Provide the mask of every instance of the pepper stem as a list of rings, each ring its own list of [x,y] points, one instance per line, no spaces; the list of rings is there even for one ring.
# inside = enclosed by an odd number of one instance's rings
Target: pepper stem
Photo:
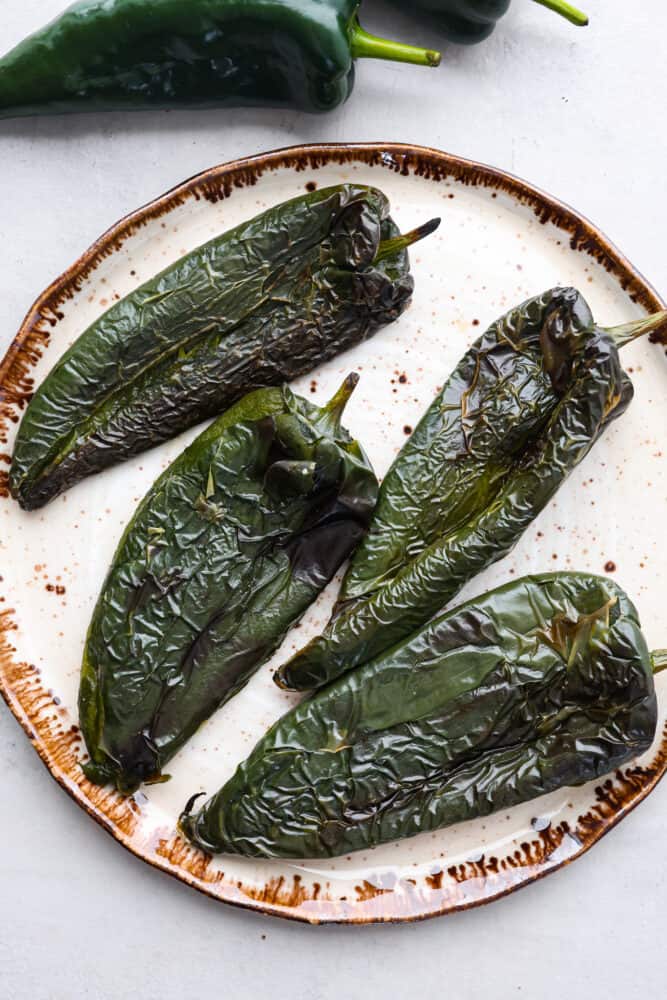
[[[348,30],[352,59],[370,58],[421,65],[432,67],[437,67],[441,61],[441,52],[413,46],[381,38],[368,33],[362,28],[356,14],[350,23]]]
[[[654,675],[666,670],[667,670],[667,649],[652,651],[651,658],[652,666]]]
[[[192,812],[195,804],[200,798],[205,797],[206,793],[204,792],[200,792],[192,795],[188,801],[181,815],[182,817],[189,816]]]
[[[414,244],[422,240],[437,230],[441,222],[441,218],[435,218],[412,231],[406,234],[387,239],[380,242],[376,256],[373,263],[376,264],[387,258],[396,254]]]
[[[647,334],[658,333],[657,339],[663,342],[667,342],[667,309],[641,320],[615,327],[604,329],[606,333],[613,339],[617,347],[621,348],[638,338]]]
[[[342,418],[347,404],[360,380],[360,376],[354,372],[348,375],[339,389],[331,400],[321,409],[321,414],[316,423],[325,426],[333,435],[340,430]]]
[[[590,23],[588,16],[564,0],[535,0],[533,1],[557,13],[572,23],[577,26],[586,26]]]

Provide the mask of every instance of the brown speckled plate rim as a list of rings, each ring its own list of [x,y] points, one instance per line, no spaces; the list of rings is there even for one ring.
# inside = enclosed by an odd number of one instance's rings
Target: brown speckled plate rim
[[[0,612],[0,692],[53,778],[100,825],[135,856],[219,901],[280,917],[310,923],[355,924],[417,920],[453,913],[491,902],[541,878],[583,855],[649,794],[667,771],[667,729],[650,765],[617,772],[596,789],[596,804],[571,830],[566,823],[539,833],[536,839],[506,858],[491,858],[459,865],[427,878],[420,888],[414,880],[402,880],[400,892],[359,885],[356,900],[331,899],[316,892],[310,895],[297,874],[290,887],[281,876],[259,890],[208,871],[210,860],[175,836],[156,845],[133,842],[137,806],[110,791],[90,785],[80,774],[76,732],[53,732],[44,715],[45,694],[31,666],[14,662],[11,634],[15,627],[12,608]],[[329,165],[361,164],[436,181],[447,181],[494,189],[531,208],[543,224],[551,223],[568,234],[571,249],[588,254],[611,274],[630,298],[650,312],[666,308],[656,291],[608,239],[587,218],[528,183],[504,171],[429,148],[400,143],[303,144],[241,159],[202,172],[131,214],[111,228],[35,301],[0,365],[0,434],[30,394],[29,373],[59,319],[61,305],[75,296],[84,281],[104,259],[120,249],[127,239],[153,220],[192,199],[216,202],[230,196],[234,190],[254,185],[267,172],[285,169],[301,172]],[[446,876],[449,888],[441,887]]]

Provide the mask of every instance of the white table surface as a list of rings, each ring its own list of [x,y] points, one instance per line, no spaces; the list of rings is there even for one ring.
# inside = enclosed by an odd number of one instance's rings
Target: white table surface
[[[457,1000],[578,1000],[591,997],[655,1000],[666,995],[667,789],[665,785],[585,858],[554,876],[485,909],[416,925],[357,928],[308,928],[238,911],[207,900],[128,855],[83,814],[52,781],[10,714],[0,702],[0,996],[7,1000],[173,1000],[194,997],[312,1000],[441,997]],[[588,30],[576,30],[526,0],[517,1],[491,41],[473,50],[444,47],[444,66],[437,72],[369,62],[359,67],[356,91],[347,106],[324,118],[272,111],[140,114],[0,123],[0,353],[4,352],[34,296],[118,217],[213,163],[285,145],[310,141],[399,140],[435,146],[511,170],[582,210],[608,233],[663,294],[667,296],[667,142],[665,138],[667,5],[661,0],[584,0],[593,20]],[[65,0],[2,0],[0,45],[3,51],[58,12]],[[429,32],[373,0],[366,0],[367,26],[430,43]]]

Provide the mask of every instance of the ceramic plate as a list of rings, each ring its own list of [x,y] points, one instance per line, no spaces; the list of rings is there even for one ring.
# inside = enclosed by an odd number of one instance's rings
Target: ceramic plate
[[[246,689],[214,717],[170,765],[171,781],[126,799],[87,783],[77,765],[82,752],[76,705],[80,661],[87,623],[123,527],[153,480],[196,434],[195,430],[150,453],[83,483],[39,513],[25,515],[6,495],[6,471],[0,504],[0,684],[6,701],[54,777],[81,806],[127,848],[151,864],[222,901],[309,922],[359,922],[413,919],[455,911],[497,898],[552,871],[584,853],[652,790],[667,768],[667,674],[659,677],[660,735],[647,755],[602,783],[566,790],[489,818],[329,862],[291,864],[224,857],[213,860],[190,848],[175,832],[175,819],[192,792],[217,790],[268,727],[294,700],[271,683],[271,670],[324,624],[336,590],[333,585]],[[614,247],[581,216],[512,176],[432,150],[397,145],[299,147],[217,167],[191,180],[115,226],[42,295],[26,319],[0,368],[0,435],[6,463],[25,400],[73,340],[107,307],[185,252],[272,205],[318,186],[354,181],[380,186],[391,199],[393,215],[405,231],[439,214],[442,229],[411,254],[417,286],[413,305],[400,321],[368,342],[295,383],[295,389],[324,402],[348,371],[358,371],[362,379],[345,419],[351,431],[363,441],[379,473],[384,472],[453,366],[490,321],[521,300],[556,284],[574,284],[584,292],[603,326],[622,323],[663,307],[656,294]],[[664,537],[656,528],[656,508],[665,502],[667,476],[659,431],[667,425],[667,362],[663,348],[640,342],[624,350],[624,361],[636,385],[636,399],[524,537],[512,556],[477,578],[461,597],[481,592],[517,574],[568,568],[611,574],[636,599],[651,647],[667,646],[664,600],[667,578]]]

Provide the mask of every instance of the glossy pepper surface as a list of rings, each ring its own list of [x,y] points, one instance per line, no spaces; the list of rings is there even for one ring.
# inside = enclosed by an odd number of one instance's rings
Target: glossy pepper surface
[[[473,44],[483,41],[491,35],[501,17],[505,15],[510,8],[511,0],[416,0],[411,6],[411,11],[422,13],[450,40],[462,44]],[[564,0],[532,0],[559,14],[577,26],[587,26],[588,16]],[[405,10],[404,0],[393,0],[396,4]]]
[[[69,112],[191,107],[250,106],[291,107],[310,112],[330,111],[348,99],[354,84],[354,60],[367,57],[437,66],[440,60],[439,53],[373,37],[361,29],[357,17],[360,0],[81,0],[0,60],[0,117],[8,117]]]
[[[38,508],[85,477],[148,449],[217,414],[254,388],[283,384],[374,334],[379,327],[396,319],[409,303],[414,287],[405,246],[415,235],[398,240],[385,195],[375,189],[346,185],[308,194],[271,209],[187,255],[116,304],[78,338],[39,387],[21,422],[9,474],[12,494],[26,510]]]
[[[439,612],[467,581],[508,552],[613,420],[625,412],[634,392],[622,367],[617,346],[665,324],[665,314],[610,332],[596,326],[587,303],[576,290],[558,288],[526,302],[494,323],[461,360],[385,477],[370,532],[353,557],[333,617],[325,632],[279,670],[275,679],[284,687],[304,690],[317,687],[387,650]]]
[[[305,611],[363,536],[377,497],[377,481],[360,448],[339,425],[343,408],[358,379],[351,375],[333,401],[322,410],[293,395],[288,388],[260,390],[247,396],[211,425],[160,477],[144,499],[125,532],[93,614],[85,648],[79,702],[81,727],[91,759],[83,769],[96,784],[114,783],[122,792],[132,792],[144,781],[159,781],[165,764],[215,710],[237,692],[277,647],[289,628]]]
[[[563,787],[580,785],[612,771],[649,749],[656,733],[657,711],[653,671],[667,667],[667,652],[650,656],[633,605],[614,582],[586,575],[554,574],[522,579],[471,601],[429,623],[404,642],[308,699],[278,721],[222,790],[193,815],[183,814],[180,827],[192,843],[206,851],[266,857],[319,858],[341,855],[490,814]]]

